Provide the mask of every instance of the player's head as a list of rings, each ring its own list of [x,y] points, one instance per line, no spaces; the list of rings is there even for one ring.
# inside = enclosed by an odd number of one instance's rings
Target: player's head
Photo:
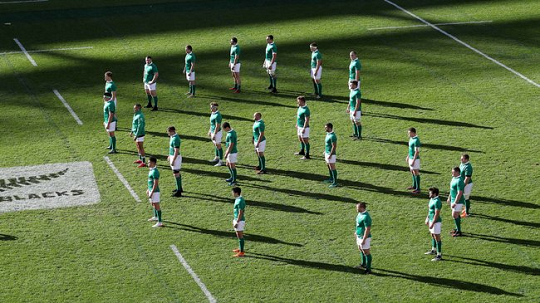
[[[273,35],[268,35],[266,38],[267,43],[272,43],[274,39]]]
[[[431,187],[430,189],[429,187],[429,196],[430,198],[434,198],[438,196],[439,196],[439,189],[435,187]]]
[[[214,112],[218,110],[218,103],[216,102],[211,102],[210,104],[210,108],[212,112]]]
[[[174,126],[170,126],[167,128],[167,132],[169,136],[173,136],[176,132],[176,128]]]
[[[234,197],[239,197],[241,194],[241,188],[239,187],[236,187],[232,188],[232,193]]]
[[[237,37],[232,37],[230,43],[231,45],[235,45],[239,42],[238,41]]]
[[[416,136],[416,129],[413,127],[412,127],[408,129],[408,134],[410,138],[411,136],[411,138]]]
[[[318,48],[317,44],[314,42],[313,41],[310,45],[310,50],[313,51],[317,50]]]
[[[259,112],[255,112],[253,116],[255,121],[260,120],[262,118],[262,114]]]
[[[142,109],[142,105],[138,103],[136,104],[135,104],[133,108],[134,108],[134,112],[137,112],[141,110]]]
[[[112,80],[112,76],[114,74],[110,71],[106,71],[104,75],[105,81],[110,81]]]
[[[223,128],[225,131],[229,131],[231,128],[231,126],[229,122],[224,122],[223,124]]]
[[[333,124],[329,122],[330,123],[326,123],[325,126],[325,131],[328,132],[332,132],[333,130]]]
[[[192,51],[192,46],[190,45],[186,45],[185,49],[186,53],[191,53]]]
[[[452,171],[452,175],[453,177],[457,177],[460,176],[461,171],[459,167],[458,168],[457,166],[453,168]]]
[[[152,62],[152,57],[151,56],[147,56],[145,57],[145,61],[147,64],[151,64]]]
[[[356,205],[357,212],[359,212],[360,213],[365,211],[367,207],[367,204],[365,202],[361,202]]]
[[[157,164],[157,158],[155,157],[151,157],[149,158],[148,167],[152,168],[156,166]]]
[[[110,92],[104,92],[103,97],[104,102],[108,102],[112,100],[112,93]]]
[[[298,106],[305,106],[306,102],[306,100],[304,96],[298,96],[297,98],[297,102]]]
[[[350,89],[354,89],[358,88],[358,81],[354,80],[349,82],[349,87]]]
[[[469,162],[469,155],[467,154],[462,154],[461,159],[460,159],[462,163],[466,163]]]
[[[350,55],[351,60],[355,60],[357,57],[357,53],[354,51],[352,51],[351,50]]]

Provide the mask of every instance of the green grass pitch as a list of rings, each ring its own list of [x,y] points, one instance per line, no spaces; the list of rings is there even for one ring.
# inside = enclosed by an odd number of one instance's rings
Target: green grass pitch
[[[540,300],[540,152],[540,88],[411,17],[383,0],[357,1],[268,1],[264,0],[214,1],[161,1],[151,4],[141,0],[103,1],[51,0],[44,2],[0,4],[0,103],[1,107],[0,168],[86,161],[91,161],[101,198],[99,203],[89,206],[10,212],[0,214],[0,302],[205,302],[207,298],[169,247],[175,245],[218,302],[503,302]],[[442,29],[535,82],[540,84],[540,2],[532,0],[431,0],[395,1],[399,5],[431,23],[481,22],[438,26]],[[160,111],[145,111],[147,121],[146,152],[158,156],[161,173],[162,205],[166,228],[152,229],[146,220],[152,213],[148,202],[137,203],[104,160],[107,136],[102,127],[103,72],[110,69],[118,86],[119,128],[117,135],[120,153],[109,157],[138,195],[144,197],[148,170],[135,168],[136,148],[129,136],[133,103],[146,103],[141,81],[144,56],[151,55],[159,69],[158,91]],[[447,196],[451,168],[457,165],[462,152],[468,152],[475,169],[471,211],[476,215],[463,221],[464,238],[451,238],[448,233],[453,226],[448,207],[443,203],[443,262],[432,262],[423,253],[430,248],[429,232],[423,223],[427,212],[426,188],[437,185]],[[246,259],[230,258],[237,243],[231,226],[233,198],[224,180],[228,169],[209,165],[214,149],[207,138],[209,102],[218,102],[225,121],[230,121],[239,136],[239,183],[247,202]],[[297,96],[313,90],[309,77],[309,43],[316,41],[323,56],[323,100],[307,99],[312,113],[311,134],[313,160],[305,163],[292,154],[299,149],[294,128]],[[363,140],[358,143],[347,138],[352,131],[346,111],[349,50],[356,50],[362,62]],[[362,275],[352,267],[361,262],[354,239],[355,202],[366,201],[373,220],[373,275]],[[165,162],[168,142],[165,130],[175,124],[182,139],[183,175],[186,198],[168,198],[175,182]],[[422,143],[422,195],[412,196],[405,190],[411,179],[405,164],[408,127],[416,127]],[[331,189],[322,183],[328,174],[322,157],[325,122],[333,122],[338,139],[338,170],[341,187]],[[250,141],[253,112],[260,110],[267,125],[267,175],[256,175],[251,167],[258,163]],[[278,95],[267,93],[268,79],[262,67],[267,34],[273,34],[278,48]],[[232,94],[227,88],[233,84],[227,65],[230,37],[237,36],[242,50],[242,94]],[[197,98],[186,99],[187,83],[182,73],[185,44],[191,44],[197,57]],[[84,124],[79,126],[52,91],[58,90]],[[14,41],[17,37],[38,65],[33,66]],[[82,47],[92,48],[44,52],[31,51]]]

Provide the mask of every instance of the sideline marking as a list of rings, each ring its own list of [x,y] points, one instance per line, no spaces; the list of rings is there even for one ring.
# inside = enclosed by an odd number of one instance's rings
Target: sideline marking
[[[513,73],[536,87],[540,88],[540,84],[537,83],[531,80],[522,74],[516,71],[511,68],[487,55],[482,52],[459,39],[420,17],[410,12],[396,4],[388,0],[384,0],[384,1],[402,11],[413,17],[443,34],[466,47],[489,60],[502,67]]]
[[[21,50],[25,55],[29,61],[30,61],[33,66],[38,66],[37,64],[24,47],[20,41],[16,38],[14,38],[15,43],[19,46]]]
[[[6,1],[0,2],[0,4],[16,4],[27,3],[44,2],[48,2],[48,0],[20,0],[18,1]]]
[[[170,245],[170,247],[181,263],[188,272],[199,286],[206,296],[208,298],[209,302],[214,303],[218,301],[212,296],[212,295],[209,291],[204,284],[182,256],[175,245]]]
[[[420,25],[400,26],[380,27],[373,28],[369,28],[367,29],[368,31],[373,30],[396,29],[408,28],[423,27],[428,27],[430,26],[426,24],[422,24]],[[436,23],[432,25],[440,25],[438,26],[447,25],[454,25],[471,24],[490,23],[493,21],[468,21],[464,22],[458,22],[440,23]]]
[[[106,156],[104,156],[104,158],[108,165],[110,166],[113,171],[128,190],[133,197],[137,202],[141,202],[141,200],[134,190],[131,187],[127,181],[123,176],[118,170],[115,166],[113,162]]]
[[[84,46],[86,47],[82,47],[62,48],[45,49],[41,50],[32,50],[26,52],[28,53],[39,53],[46,52],[61,51],[76,50],[93,49],[93,47],[91,46]],[[9,51],[11,52],[6,52],[0,53],[0,55],[12,54],[16,54],[25,53],[21,51]]]
[[[53,92],[64,105],[68,110],[79,125],[83,125],[83,123],[67,102],[60,94],[57,89],[53,89]]]

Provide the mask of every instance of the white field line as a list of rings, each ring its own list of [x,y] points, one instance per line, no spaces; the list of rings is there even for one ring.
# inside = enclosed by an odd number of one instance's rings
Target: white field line
[[[513,73],[536,87],[540,88],[540,84],[533,81],[522,74],[500,62],[487,55],[482,52],[459,39],[443,30],[431,23],[412,13],[408,11],[396,4],[388,0],[383,0],[400,10],[413,17],[443,34],[466,47],[489,60],[502,67]]]
[[[128,190],[133,197],[137,202],[141,202],[141,200],[134,190],[131,187],[127,181],[123,176],[118,170],[115,166],[113,162],[106,156],[104,156],[104,158],[107,163],[111,168],[118,178],[124,185]]]
[[[46,2],[49,0],[20,0],[18,1],[4,1],[0,2],[0,4],[13,4],[30,3],[42,2]]]
[[[32,50],[26,52],[28,53],[39,53],[46,52],[63,51],[76,50],[93,49],[93,47],[91,46],[84,46],[86,47],[82,47],[62,48],[45,49],[41,50]],[[16,54],[25,53],[21,51],[10,51],[12,52],[8,52],[0,53],[0,55],[12,54]]]
[[[63,104],[71,114],[75,120],[79,125],[83,125],[83,123],[67,102],[60,94],[57,89],[53,89],[53,92]]]
[[[26,50],[20,41],[16,38],[14,38],[15,43],[19,46],[21,50],[25,55],[31,63],[33,66],[37,66],[37,64],[34,60]]]
[[[180,253],[176,246],[174,245],[170,245],[170,247],[180,262],[192,277],[199,286],[204,293],[208,299],[210,303],[214,303],[218,301],[212,296],[212,295],[197,275],[192,269]]]
[[[422,27],[428,27],[430,26],[426,24],[422,24],[420,25],[400,26],[381,27],[371,28],[366,29],[369,31],[374,30],[395,29],[411,28]],[[441,26],[450,25],[454,25],[473,24],[490,23],[493,21],[467,21],[465,22],[458,22],[440,23],[432,24],[435,25]]]

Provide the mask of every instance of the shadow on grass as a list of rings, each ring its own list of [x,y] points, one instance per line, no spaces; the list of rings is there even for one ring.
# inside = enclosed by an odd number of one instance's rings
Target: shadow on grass
[[[474,217],[496,221],[501,222],[510,223],[512,224],[524,226],[536,228],[540,228],[540,223],[538,222],[531,222],[521,221],[503,218],[497,217],[481,214],[474,214]]]
[[[486,241],[502,243],[507,244],[513,244],[527,246],[540,247],[540,241],[537,240],[525,239],[510,238],[497,236],[480,234],[470,233],[466,233],[465,236],[477,239],[485,240]]]
[[[455,121],[444,120],[438,119],[424,118],[408,117],[389,114],[371,113],[368,112],[363,115],[381,118],[393,119],[400,120],[411,121],[421,123],[425,123],[441,125],[450,126],[467,127],[471,128],[490,129],[490,130],[494,129],[493,127],[485,126],[478,125],[470,123]]]
[[[395,102],[386,101],[367,99],[363,99],[362,97],[362,102],[365,102],[365,104],[373,104],[379,106],[396,108],[405,109],[411,109],[420,110],[433,111],[433,109],[405,103],[401,103]]]
[[[18,237],[10,235],[4,234],[0,234],[0,241],[10,241],[17,240],[18,238]]]
[[[211,142],[209,138],[196,136],[187,135],[179,133],[180,139],[183,140],[207,142]],[[146,134],[158,137],[164,137],[169,138],[168,134],[166,132],[162,132],[146,131]]]
[[[213,177],[220,178],[224,180],[230,177],[230,174],[227,172],[221,172],[207,171],[189,168],[182,168],[182,170],[181,171],[190,173],[195,174],[201,176],[208,176]],[[238,182],[247,181],[268,182],[266,183],[271,182],[270,180],[266,180],[250,177],[243,174],[239,174],[238,177]],[[200,160],[196,159],[198,161],[202,161],[206,164],[210,164],[208,162],[204,160]],[[223,182],[224,186],[227,183]]]
[[[474,196],[471,200],[489,203],[493,203],[499,205],[511,206],[515,207],[519,207],[535,209],[539,209],[540,205],[530,202],[526,202],[513,200],[494,198],[478,196]]]
[[[219,237],[228,238],[236,238],[235,232],[233,231],[228,232],[228,231],[215,230],[202,228],[170,221],[164,221],[165,224],[164,227],[175,228],[187,231],[192,232],[211,235]],[[247,241],[260,242],[272,244],[280,244],[298,247],[302,247],[302,244],[292,243],[287,242],[277,239],[270,237],[265,236],[246,233],[244,236]],[[231,227],[232,229],[232,222]]]
[[[302,267],[319,269],[331,271],[348,273],[355,274],[361,274],[363,271],[353,268],[355,267],[336,264],[327,263],[321,262],[292,259],[276,256],[264,254],[256,253],[249,253],[245,256],[252,258],[266,260],[274,262],[280,262],[293,265]]]
[[[337,162],[346,164],[362,166],[367,167],[371,167],[379,169],[395,171],[399,171],[408,172],[410,171],[408,167],[396,165],[379,163],[372,162],[358,161],[342,159],[338,159]],[[440,175],[440,173],[430,171],[422,170],[422,174],[431,174]]]
[[[481,260],[471,258],[449,255],[445,255],[445,260],[448,261],[457,263],[468,264],[476,266],[482,266],[505,270],[505,271],[509,271],[537,276],[540,275],[540,269],[526,266],[522,266],[510,265],[499,263]],[[460,260],[454,260],[446,258],[446,257],[450,257],[456,259]]]
[[[209,119],[210,117],[210,112],[206,113],[197,112],[193,111],[181,110],[183,109],[160,108],[160,111],[167,112],[196,116],[207,118]],[[222,115],[224,120],[232,120],[253,122],[253,119],[251,119],[243,117],[228,115]]]
[[[296,97],[291,101],[291,105],[282,104],[278,103],[271,102],[258,100],[250,100],[233,98],[229,97],[225,97],[207,96],[206,99],[226,101],[234,102],[239,103],[244,103],[254,105],[271,106],[278,107],[293,108],[297,108],[297,106],[293,105],[296,101]]]
[[[432,144],[426,143],[422,143],[422,147],[434,149],[436,149],[452,151],[467,152],[484,153],[483,151],[476,150],[446,145]],[[397,141],[386,139],[371,137],[367,137],[363,140],[378,142],[381,143],[385,143],[399,145],[408,146],[408,141]]]
[[[250,199],[247,199],[246,205],[253,206],[271,210],[275,210],[280,211],[296,213],[303,213],[320,215],[324,214],[319,212],[315,212],[299,207],[269,202],[258,201]],[[204,200],[212,202],[217,202],[230,204],[232,205],[234,201],[226,198],[214,195],[206,194],[193,193],[189,195],[183,195],[184,197],[193,198],[199,200]]]

